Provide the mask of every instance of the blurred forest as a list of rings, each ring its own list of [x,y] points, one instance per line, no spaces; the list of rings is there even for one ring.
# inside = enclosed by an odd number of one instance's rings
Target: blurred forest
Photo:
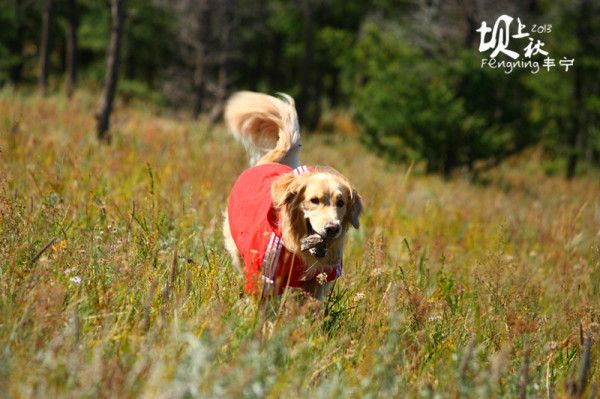
[[[36,86],[42,94],[63,91],[70,96],[78,85],[99,90],[105,82],[98,119],[100,132],[103,112],[107,112],[106,131],[112,103],[111,84],[123,101],[139,99],[163,106],[189,110],[194,117],[202,117],[213,123],[219,120],[225,100],[233,91],[244,89],[268,92],[284,91],[295,97],[303,128],[336,131],[335,115],[349,116],[359,124],[361,138],[367,147],[393,161],[421,161],[428,171],[450,175],[459,168],[477,173],[528,147],[539,145],[554,163],[548,171],[564,173],[569,178],[600,162],[600,2],[589,0],[546,0],[506,1],[476,0],[382,0],[360,1],[320,0],[0,0],[0,85],[27,91]],[[571,71],[541,69],[537,74],[518,69],[507,75],[500,69],[482,68],[478,29],[483,20],[490,25],[503,13],[529,24],[553,24],[552,32],[535,36],[545,41],[544,49],[556,58],[575,58]]]

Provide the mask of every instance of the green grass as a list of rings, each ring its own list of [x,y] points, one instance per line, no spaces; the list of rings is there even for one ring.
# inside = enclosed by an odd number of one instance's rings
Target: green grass
[[[567,182],[559,177],[545,177],[533,153],[506,163],[490,174],[487,186],[475,185],[460,177],[448,182],[385,163],[366,152],[351,135],[306,136],[304,158],[307,163],[332,165],[351,178],[366,201],[361,230],[350,233],[344,261],[345,272],[323,306],[295,291],[263,312],[243,291],[243,280],[235,273],[222,246],[221,216],[230,186],[246,164],[243,151],[219,126],[212,131],[181,114],[163,115],[139,105],[119,104],[113,117],[114,140],[110,148],[97,143],[93,134],[96,97],[81,91],[71,101],[61,97],[42,98],[6,90],[0,93],[0,391],[9,397],[132,397],[160,398],[227,397],[518,397],[524,358],[529,364],[526,389],[530,397],[567,396],[565,384],[570,375],[577,376],[582,351],[578,326],[597,341],[600,334],[600,188],[597,174]],[[600,377],[598,345],[593,345],[588,393]],[[35,259],[52,239],[53,244]]]

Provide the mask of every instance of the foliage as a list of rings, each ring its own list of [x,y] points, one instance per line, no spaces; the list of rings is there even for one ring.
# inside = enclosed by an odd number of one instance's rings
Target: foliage
[[[12,78],[21,78],[22,70],[27,62],[35,62],[35,55],[28,49],[24,48],[22,42],[30,42],[39,40],[39,34],[38,30],[39,20],[39,8],[36,1],[29,0],[15,1],[3,0],[0,3],[0,23],[3,28],[0,32],[0,85]]]
[[[582,352],[579,329],[599,337],[600,265],[597,204],[600,193],[595,174],[568,182],[558,177],[545,177],[533,152],[495,169],[487,186],[476,186],[461,177],[447,182],[431,176],[417,176],[366,153],[354,139],[340,136],[306,136],[304,158],[309,164],[331,164],[350,177],[366,200],[361,229],[350,234],[345,254],[344,273],[328,301],[320,306],[296,291],[261,311],[255,301],[243,294],[243,284],[222,247],[221,214],[231,183],[245,166],[243,151],[223,130],[179,117],[160,117],[145,104],[118,104],[114,120],[115,138],[110,148],[97,143],[93,137],[95,94],[80,90],[72,98],[29,96],[7,89],[0,92],[0,146],[2,153],[0,197],[0,391],[11,397],[312,397],[518,397],[525,356],[530,360],[525,386],[528,396],[566,395],[565,382],[578,369]],[[593,345],[590,382],[600,378],[599,347]]]
[[[534,108],[532,118],[535,122],[533,127],[542,133],[543,142],[546,146],[549,153],[564,155],[574,152],[591,161],[598,152],[600,109],[600,88],[596,78],[600,73],[600,19],[600,4],[596,2],[577,1],[579,2],[551,2],[548,6],[548,15],[553,16],[554,28],[561,34],[549,36],[545,43],[553,54],[557,54],[560,59],[568,53],[575,58],[576,72],[566,74],[552,73],[542,74],[526,81],[534,94],[531,101]],[[576,120],[582,125],[581,145],[576,148],[570,148],[564,144],[568,142]],[[582,82],[581,98],[579,102],[575,98],[575,86],[576,74],[580,74]],[[583,7],[587,2],[589,9]]]
[[[491,166],[529,146],[541,143],[553,157],[578,157],[597,165],[599,160],[600,89],[595,78],[600,71],[600,17],[600,5],[592,0],[516,2],[509,1],[445,2],[370,0],[353,1],[277,0],[261,1],[247,0],[221,1],[213,0],[129,0],[124,35],[120,94],[205,114],[213,121],[228,92],[240,89],[290,93],[296,100],[302,124],[308,131],[319,127],[322,114],[352,107],[363,131],[365,144],[394,162],[405,160],[423,161],[428,171],[438,171],[447,176],[462,166],[472,171]],[[508,13],[529,23],[553,24],[553,32],[542,36],[547,50],[557,57],[575,57],[575,68],[570,73],[514,70],[511,74],[481,67],[476,29],[484,19],[490,24],[501,13]],[[5,28],[0,35],[0,84],[22,85],[35,81],[39,66],[36,59],[43,2],[1,0],[0,21]],[[80,83],[95,88],[103,81],[110,28],[109,1],[77,0]],[[65,68],[66,2],[55,1],[50,77],[62,78]],[[576,76],[582,76],[581,95],[575,95]],[[224,10],[235,2],[231,19]],[[50,85],[58,87],[56,79]]]
[[[456,167],[466,165],[472,168],[476,161],[503,158],[538,140],[535,130],[527,129],[528,114],[527,102],[513,100],[518,96],[527,97],[527,92],[518,73],[508,79],[498,79],[496,71],[480,68],[475,55],[463,50],[454,61],[427,57],[423,52],[409,43],[399,25],[376,21],[370,21],[363,26],[363,31],[355,51],[356,66],[359,77],[354,93],[356,113],[365,130],[367,144],[393,159],[410,158],[414,160],[425,159],[428,171],[440,171],[447,175]]]

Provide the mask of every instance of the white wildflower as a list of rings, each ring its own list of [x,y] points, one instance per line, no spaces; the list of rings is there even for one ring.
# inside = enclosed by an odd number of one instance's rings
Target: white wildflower
[[[383,269],[381,268],[375,268],[371,271],[370,275],[371,277],[375,277],[379,276],[383,274]]]
[[[319,285],[324,285],[327,281],[327,274],[324,272],[319,274],[316,277],[316,279]]]
[[[361,292],[359,292],[355,294],[353,300],[354,302],[358,302],[362,301],[365,297],[365,294]]]

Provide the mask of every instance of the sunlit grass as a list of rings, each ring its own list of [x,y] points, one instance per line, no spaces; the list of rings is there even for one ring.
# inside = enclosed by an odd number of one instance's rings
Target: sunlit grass
[[[570,375],[577,376],[582,349],[579,328],[598,339],[600,332],[600,191],[597,174],[567,182],[559,177],[547,177],[523,156],[491,172],[487,186],[473,184],[460,177],[448,182],[381,161],[370,154],[350,135],[305,137],[305,162],[334,166],[353,180],[366,201],[361,230],[350,233],[344,262],[345,272],[327,302],[321,306],[297,291],[263,311],[243,293],[243,285],[222,248],[221,216],[230,186],[246,164],[243,151],[218,127],[211,129],[180,114],[162,116],[142,104],[117,106],[113,119],[114,143],[109,147],[98,145],[93,134],[96,97],[83,91],[70,100],[63,97],[40,98],[6,90],[0,93],[0,387],[10,397],[267,397],[464,396],[472,397],[519,396],[524,358],[529,358],[526,389],[532,397],[546,397],[548,389],[560,396]],[[591,382],[598,382],[600,367],[592,361]],[[591,359],[598,359],[598,345],[594,346]]]

